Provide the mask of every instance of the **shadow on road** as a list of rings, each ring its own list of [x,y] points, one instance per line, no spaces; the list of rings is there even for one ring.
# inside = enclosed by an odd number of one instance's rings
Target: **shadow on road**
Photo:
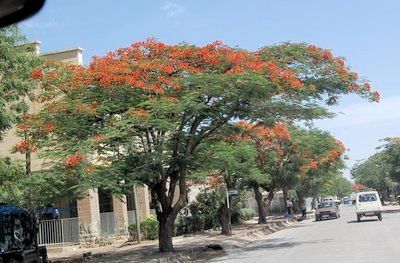
[[[263,249],[273,249],[290,248],[301,245],[310,244],[314,244],[319,243],[317,244],[326,243],[332,241],[332,239],[327,239],[311,241],[303,242],[297,242],[285,241],[285,239],[275,238],[274,239],[270,239],[262,241],[262,243],[258,245],[256,245],[246,248],[246,251],[253,251]]]
[[[349,221],[346,223],[362,223],[375,222],[380,220],[377,219],[364,219],[359,222],[356,220]]]
[[[327,218],[320,221],[314,220],[312,221],[315,222],[321,223],[325,221],[329,221],[338,219],[340,218]]]
[[[301,224],[303,225],[294,225],[287,227],[287,229],[296,228],[300,228],[307,227],[310,225]]]
[[[400,209],[396,209],[394,210],[383,210],[382,213],[400,213]]]
[[[319,244],[328,243],[334,240],[330,238],[326,239],[322,239],[311,241],[304,241],[300,242],[292,241],[282,238],[269,238],[271,239],[261,241],[257,241],[254,245],[247,247],[243,250],[231,251],[229,254],[229,259],[237,259],[246,258],[246,254],[244,252],[248,253],[249,252],[261,251],[266,249],[273,250],[289,248],[293,248],[293,247],[311,244]],[[220,260],[215,260],[216,263]],[[226,259],[222,259],[223,262]],[[259,262],[263,262],[262,260]]]

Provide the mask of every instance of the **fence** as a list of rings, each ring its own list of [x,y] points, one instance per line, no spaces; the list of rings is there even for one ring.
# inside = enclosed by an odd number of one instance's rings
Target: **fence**
[[[79,231],[80,231],[78,218],[65,218],[67,219],[53,220],[44,220],[40,221],[39,225],[38,234],[38,243],[41,245],[54,245],[75,244],[79,243]],[[113,212],[108,212],[106,213],[100,213],[100,227],[101,233],[109,235],[113,235],[118,233],[118,225],[117,223],[120,215]],[[131,211],[128,211],[128,224],[132,224],[136,223],[136,219],[135,210]],[[143,212],[140,210],[139,217],[140,223],[146,219]],[[155,216],[155,210],[151,209],[150,213]]]
[[[58,245],[68,243],[70,244],[79,243],[79,225],[78,218],[67,218],[69,219],[53,220],[42,220],[39,225],[38,234],[38,243],[41,245]]]
[[[117,214],[113,212],[108,212],[104,213],[100,213],[100,221],[101,229],[100,227],[101,233],[109,235],[113,235],[117,233],[117,226],[118,214]]]
[[[132,211],[128,211],[128,224],[136,224],[136,210],[130,210]],[[142,222],[146,219],[146,218],[143,211],[139,211],[139,221]],[[150,215],[156,216],[156,214],[155,209],[150,209]]]

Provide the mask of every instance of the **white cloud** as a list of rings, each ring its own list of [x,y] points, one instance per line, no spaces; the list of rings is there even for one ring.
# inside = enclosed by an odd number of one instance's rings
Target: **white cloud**
[[[161,9],[162,10],[166,13],[166,17],[175,17],[180,15],[184,13],[185,10],[184,7],[176,3],[170,2],[168,2],[164,4]]]
[[[338,113],[338,114],[335,118],[318,121],[319,124],[325,127],[336,128],[344,128],[354,126],[378,124],[378,123],[383,124],[394,122],[400,122],[400,95],[395,97],[391,97],[386,99],[382,99],[380,103],[368,103],[370,102],[352,104],[351,106],[341,107],[334,111]]]

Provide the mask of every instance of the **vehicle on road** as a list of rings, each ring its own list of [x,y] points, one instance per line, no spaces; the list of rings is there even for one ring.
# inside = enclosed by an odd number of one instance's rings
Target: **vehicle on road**
[[[343,197],[343,205],[350,205],[351,203],[351,201],[349,197]]]
[[[382,205],[378,194],[377,191],[364,191],[366,192],[361,192],[357,193],[356,203],[356,207],[357,221],[360,222],[362,217],[368,217],[377,216],[380,222],[381,220],[382,222]]]
[[[329,200],[330,201],[325,201],[319,204],[317,210],[316,208],[315,217],[316,221],[320,221],[324,219],[335,218],[340,218],[340,210],[338,205],[333,201]]]

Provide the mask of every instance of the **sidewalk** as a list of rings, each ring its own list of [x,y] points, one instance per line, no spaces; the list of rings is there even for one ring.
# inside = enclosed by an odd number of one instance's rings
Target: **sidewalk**
[[[393,203],[389,204],[382,206],[382,212],[385,213],[393,213],[400,212],[400,206],[398,204],[394,204]]]
[[[238,226],[233,226],[232,230],[233,236],[224,236],[220,235],[220,231],[213,231],[191,235],[186,237],[182,236],[174,237],[173,241],[176,253],[162,253],[158,252],[158,241],[145,241],[140,244],[129,242],[120,242],[111,246],[87,249],[80,249],[76,247],[66,247],[58,249],[49,249],[49,259],[53,262],[83,262],[87,261],[106,262],[194,262],[192,261],[203,262],[210,258],[223,255],[230,250],[243,247],[258,239],[287,227],[298,221],[294,219],[285,219],[281,216],[277,217],[269,217],[267,224],[260,225],[254,220]],[[216,245],[224,249],[215,249],[207,248],[208,245]],[[84,258],[83,254],[87,254],[91,253],[90,257]]]

